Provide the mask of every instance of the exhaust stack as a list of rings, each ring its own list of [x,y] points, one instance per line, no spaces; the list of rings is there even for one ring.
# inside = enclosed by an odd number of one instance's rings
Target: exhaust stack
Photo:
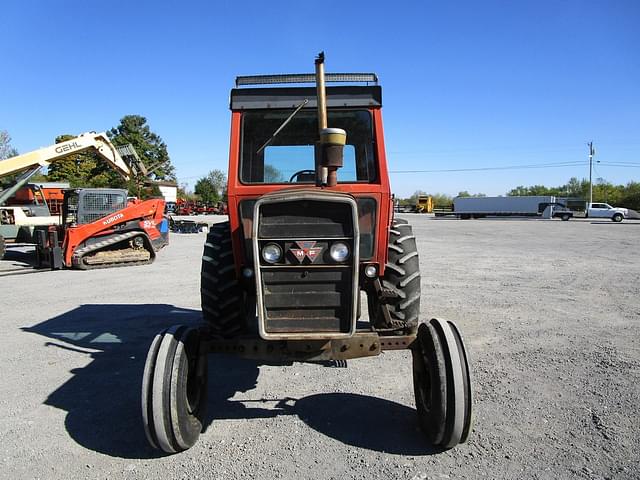
[[[346,141],[346,132],[338,128],[328,128],[326,97],[324,59],[324,52],[320,52],[315,60],[315,66],[317,97],[318,119],[319,134],[320,140],[317,151],[319,156],[319,161],[316,162],[316,174],[320,181],[320,185],[325,186],[332,187],[337,185],[337,169],[343,167],[343,152]]]

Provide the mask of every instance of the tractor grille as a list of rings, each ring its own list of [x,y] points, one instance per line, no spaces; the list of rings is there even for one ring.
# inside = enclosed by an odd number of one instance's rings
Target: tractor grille
[[[315,270],[301,268],[277,269],[262,271],[264,307],[266,315],[266,329],[267,333],[350,332],[351,281],[352,269],[348,268]]]
[[[259,310],[261,333],[265,338],[292,338],[308,336],[328,337],[347,336],[351,334],[355,325],[355,293],[357,288],[358,242],[357,209],[355,202],[347,195],[323,194],[313,194],[313,199],[309,198],[272,202],[261,200],[256,205],[258,224],[254,229],[258,235],[254,235],[254,255],[260,299]],[[350,256],[343,262],[335,262],[329,254],[330,246],[337,241],[349,245]],[[278,261],[270,264],[262,258],[261,251],[268,244],[277,244],[284,255]],[[311,251],[314,255],[300,254],[300,250]],[[315,197],[328,197],[319,200]]]

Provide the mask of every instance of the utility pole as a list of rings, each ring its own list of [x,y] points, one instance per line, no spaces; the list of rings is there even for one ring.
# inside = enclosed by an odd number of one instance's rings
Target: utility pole
[[[592,179],[593,161],[593,157],[595,154],[595,150],[593,146],[593,142],[589,142],[588,144],[589,148],[589,165],[590,169],[589,178],[589,186],[590,190],[589,199],[589,204],[593,203],[593,190]]]

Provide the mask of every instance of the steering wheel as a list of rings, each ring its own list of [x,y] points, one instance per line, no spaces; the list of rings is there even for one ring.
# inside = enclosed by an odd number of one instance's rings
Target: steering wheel
[[[292,183],[295,178],[301,175],[305,175],[313,174],[315,177],[315,170],[305,169],[304,170],[300,170],[296,172],[290,177],[289,182],[290,183]]]

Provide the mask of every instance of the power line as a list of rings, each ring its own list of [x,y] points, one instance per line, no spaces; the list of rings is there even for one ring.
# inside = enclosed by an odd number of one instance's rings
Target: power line
[[[640,163],[636,164],[624,163],[614,162],[616,163],[600,162],[599,165],[628,168],[640,168]]]
[[[397,174],[408,173],[435,173],[458,172],[490,171],[499,170],[514,170],[527,169],[548,168],[552,168],[576,166],[581,166],[586,163],[583,161],[573,161],[569,162],[550,163],[542,164],[514,165],[507,166],[491,167],[462,168],[452,169],[440,169],[418,170],[390,170],[389,173]]]

